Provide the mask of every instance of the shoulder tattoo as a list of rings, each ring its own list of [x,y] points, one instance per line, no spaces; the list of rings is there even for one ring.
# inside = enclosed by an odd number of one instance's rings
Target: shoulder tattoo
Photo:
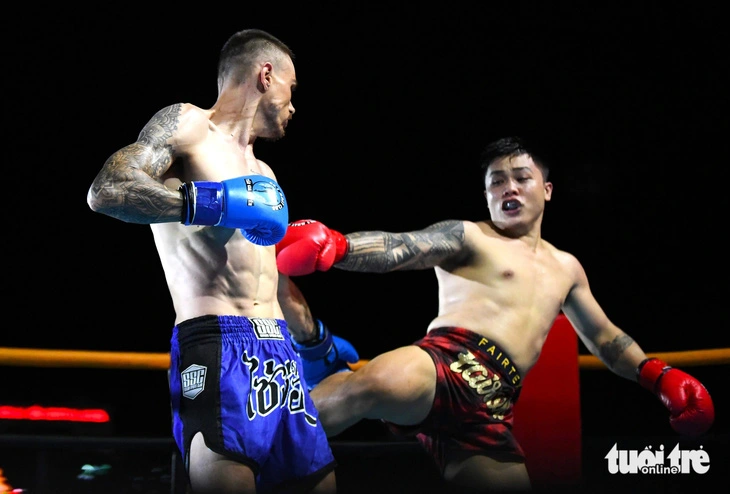
[[[155,146],[163,143],[172,136],[178,125],[182,104],[174,104],[162,109],[155,114],[145,126],[138,136],[138,141],[143,144]]]

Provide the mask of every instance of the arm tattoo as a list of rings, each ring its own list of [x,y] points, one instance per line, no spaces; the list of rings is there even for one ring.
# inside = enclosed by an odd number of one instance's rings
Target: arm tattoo
[[[419,231],[403,233],[394,233],[379,231],[359,232],[348,234],[349,248],[347,255],[335,266],[341,270],[381,273],[398,270],[411,270],[432,268],[462,252],[465,238],[463,223],[454,219],[437,223]]]
[[[137,142],[142,152],[146,154],[147,160],[142,160],[145,165],[144,169],[151,177],[156,178],[160,177],[169,167],[172,161],[172,148],[166,143],[169,138],[173,136],[178,126],[179,118],[181,111],[181,104],[173,104],[157,112],[141,131],[138,137]]]
[[[634,341],[630,336],[626,335],[621,336],[617,336],[613,341],[602,344],[599,349],[599,353],[602,360],[612,369],[623,353]]]
[[[138,142],[148,146],[159,146],[172,136],[177,127],[181,110],[181,104],[177,103],[169,106],[157,112],[141,131],[138,137]]]
[[[175,194],[162,187],[157,180],[169,169],[173,160],[173,149],[167,142],[177,129],[182,104],[173,104],[157,112],[141,131],[136,142],[125,147],[116,152],[107,160],[92,186],[91,193],[95,196],[103,199],[105,214],[133,223],[151,223],[175,220],[180,218],[181,199]]]

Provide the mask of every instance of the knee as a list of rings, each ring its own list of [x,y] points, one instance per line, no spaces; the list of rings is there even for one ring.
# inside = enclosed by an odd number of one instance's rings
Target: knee
[[[387,379],[379,372],[374,372],[364,367],[355,371],[343,372],[330,376],[312,390],[310,394],[317,408],[326,408],[328,404],[345,406],[351,410],[362,412],[368,409],[380,399],[387,394]]]
[[[370,367],[365,366],[357,371],[353,372],[350,378],[350,386],[353,397],[368,398],[375,398],[387,396],[392,393],[394,386],[395,379],[391,372],[387,369],[376,367]]]

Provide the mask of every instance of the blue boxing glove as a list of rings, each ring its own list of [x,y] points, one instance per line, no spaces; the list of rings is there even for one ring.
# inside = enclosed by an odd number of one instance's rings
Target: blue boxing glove
[[[288,223],[288,206],[283,192],[275,181],[262,175],[248,175],[218,182],[196,181],[184,183],[179,187],[183,200],[182,223],[186,225],[195,225],[218,226],[241,229],[245,237],[254,244],[267,246],[276,244],[285,236]]]
[[[326,326],[319,319],[315,320],[317,335],[316,340],[305,343],[297,343],[292,337],[292,343],[296,352],[300,355],[302,362],[304,379],[310,391],[326,377],[335,373],[350,370],[347,362],[354,363],[359,362],[359,355],[351,343],[339,337],[332,335]]]

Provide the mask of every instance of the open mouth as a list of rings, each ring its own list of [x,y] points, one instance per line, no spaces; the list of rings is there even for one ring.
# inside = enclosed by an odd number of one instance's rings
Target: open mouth
[[[521,205],[519,201],[515,200],[509,200],[502,203],[502,210],[505,211],[510,211],[518,209]]]

